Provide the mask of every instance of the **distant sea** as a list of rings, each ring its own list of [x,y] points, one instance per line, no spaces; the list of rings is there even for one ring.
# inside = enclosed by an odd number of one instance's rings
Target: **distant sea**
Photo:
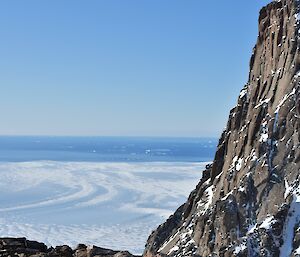
[[[97,162],[202,162],[211,161],[215,152],[217,141],[215,138],[162,138],[158,137],[154,138],[144,137],[47,137],[29,136],[25,137],[19,136],[0,136],[0,161],[18,162],[43,160],[62,161]]]
[[[124,250],[129,250],[134,253],[141,254],[148,235],[186,200],[191,190],[195,188],[201,177],[206,164],[212,161],[216,150],[217,140],[212,138],[153,138],[131,137],[7,137],[1,136],[0,143],[0,236],[26,237],[32,240],[42,241],[53,246],[64,244],[75,246],[80,243]]]

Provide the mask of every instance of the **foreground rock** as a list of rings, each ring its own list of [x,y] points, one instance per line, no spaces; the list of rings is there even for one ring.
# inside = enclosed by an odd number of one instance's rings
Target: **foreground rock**
[[[214,162],[208,167],[196,189],[191,193],[187,202],[183,205],[149,237],[144,255],[145,257],[164,256],[196,256],[200,257],[213,256],[228,257],[241,256],[300,256],[300,96],[300,77],[299,2],[295,0],[276,0],[261,10],[259,21],[259,34],[250,63],[249,81],[240,93],[236,107],[231,110],[227,126],[220,139]]]
[[[78,245],[76,249],[72,249],[68,246],[58,246],[54,248],[48,248],[44,243],[40,243],[35,241],[26,240],[25,238],[0,238],[0,256],[7,257],[70,257],[131,257],[138,257],[133,255],[126,251],[115,251],[94,246],[88,247],[85,245]]]

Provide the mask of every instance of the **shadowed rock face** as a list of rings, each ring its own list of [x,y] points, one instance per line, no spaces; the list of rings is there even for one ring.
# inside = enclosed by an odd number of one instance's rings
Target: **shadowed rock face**
[[[23,238],[0,238],[0,256],[3,257],[65,257],[74,257],[72,256],[81,257],[137,257],[125,251],[115,251],[102,248],[94,246],[92,247],[88,247],[84,245],[78,245],[77,249],[72,249],[68,246],[58,246],[54,248],[48,248],[45,244],[34,241],[30,241]]]
[[[149,237],[144,254],[145,257],[164,256],[300,256],[300,156],[299,132],[300,128],[300,112],[299,83],[300,79],[299,24],[299,3],[295,0],[274,1],[261,10],[259,20],[259,35],[250,62],[249,80],[239,95],[237,105],[231,110],[226,128],[221,136],[213,164],[207,168],[202,179],[195,190],[191,193],[187,202],[183,205],[163,224],[156,229]]]

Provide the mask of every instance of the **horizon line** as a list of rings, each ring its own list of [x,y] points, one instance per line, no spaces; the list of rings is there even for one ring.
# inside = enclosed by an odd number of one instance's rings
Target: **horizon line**
[[[201,139],[205,138],[210,139],[217,139],[220,137],[216,136],[175,136],[155,135],[141,135],[143,136],[137,135],[65,135],[37,134],[10,134],[0,134],[0,137],[65,137],[90,138],[170,138],[170,139],[174,138]]]

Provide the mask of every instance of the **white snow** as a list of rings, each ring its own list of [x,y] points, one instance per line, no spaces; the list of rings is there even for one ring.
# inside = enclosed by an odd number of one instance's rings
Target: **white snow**
[[[260,103],[254,107],[256,109],[260,107],[260,106],[264,104],[268,104],[270,102],[271,98],[270,98],[260,101]]]
[[[294,254],[296,254],[300,255],[300,245],[294,252]]]
[[[164,243],[158,251],[159,252],[160,252],[170,243],[180,234],[180,229],[166,241]]]
[[[233,190],[232,190],[226,194],[222,199],[221,197],[221,201],[223,201],[227,200],[228,197],[233,194]]]
[[[236,255],[242,251],[246,250],[247,248],[245,243],[243,243],[235,247],[235,249],[233,253]]]
[[[241,133],[247,128],[247,124],[245,125],[243,125],[239,132],[240,133]]]
[[[223,172],[223,171],[218,175],[216,177],[217,180],[222,176]]]
[[[300,77],[300,71],[298,71],[294,77],[295,79],[299,77]]]
[[[264,229],[269,230],[271,227],[276,221],[274,220],[274,216],[269,216],[271,217],[267,217],[262,223],[259,227],[260,229]]]
[[[274,218],[274,216],[268,216],[270,217],[266,217],[258,227],[258,224],[257,223],[249,225],[248,229],[247,234],[251,234],[254,233],[257,229],[261,229],[270,230],[272,225],[277,221]]]
[[[280,139],[280,142],[283,142],[285,139],[286,135],[284,135],[284,137]]]
[[[275,112],[275,114],[278,113],[281,107],[286,101],[288,99],[293,95],[295,94],[296,90],[294,87],[291,93],[290,91],[290,93],[285,95],[281,100],[277,106]]]
[[[242,167],[242,165],[244,161],[244,159],[242,158],[238,158],[240,157],[237,156],[233,157],[233,158],[229,168],[229,171],[233,171],[235,169],[236,171],[240,171]]]
[[[15,237],[24,236],[33,240],[43,241],[49,245],[56,245],[67,244],[74,246],[80,242],[88,244],[129,250],[134,253],[140,254],[143,250],[145,242],[150,233],[157,225],[161,223],[181,204],[185,201],[191,190],[195,188],[207,163],[108,163],[64,162],[38,161],[36,162],[14,163],[0,163],[0,203],[0,237],[10,236]]]
[[[238,190],[240,192],[245,192],[246,191],[245,187],[239,187]]]
[[[259,141],[259,142],[263,143],[266,143],[267,142],[269,137],[268,136],[268,132],[267,121],[266,121],[262,123],[261,130],[261,135]]]
[[[251,159],[251,161],[255,161],[259,158],[254,154]]]
[[[248,164],[249,158],[251,162],[252,160],[252,162],[257,160],[258,158],[256,155],[255,149],[252,149],[250,154],[247,158],[246,156],[245,163],[246,164],[247,162]]]
[[[211,185],[204,191],[203,196],[199,202],[197,204],[200,209],[199,213],[202,215],[207,211],[212,202],[213,197],[214,185]]]
[[[254,224],[249,225],[248,229],[247,234],[251,234],[254,233],[257,228],[257,224],[256,223]]]
[[[299,223],[300,219],[300,187],[290,187],[286,181],[286,191],[285,195],[288,195],[287,191],[293,195],[293,199],[291,204],[290,205],[288,216],[284,226],[283,235],[284,241],[282,247],[281,245],[280,253],[280,257],[286,257],[290,256],[293,248],[292,243],[293,245],[294,232],[295,226]]]
[[[205,192],[207,196],[208,202],[207,204],[210,205],[212,202],[213,195],[214,185],[211,185],[210,187],[205,190]]]
[[[237,162],[235,167],[237,171],[240,171],[242,167],[243,159],[244,158],[239,158]]]
[[[246,94],[247,96],[247,90],[249,89],[246,88],[242,90],[241,91],[239,97],[239,98],[243,98]]]
[[[286,179],[284,180],[285,182],[285,189],[284,198],[286,199],[292,191],[292,187],[290,187]]]
[[[173,252],[175,252],[179,250],[179,247],[178,246],[174,246],[173,249],[172,247],[168,253],[168,255],[172,253]]]
[[[238,156],[236,156],[232,159],[232,163],[235,164],[237,162],[238,158]]]

